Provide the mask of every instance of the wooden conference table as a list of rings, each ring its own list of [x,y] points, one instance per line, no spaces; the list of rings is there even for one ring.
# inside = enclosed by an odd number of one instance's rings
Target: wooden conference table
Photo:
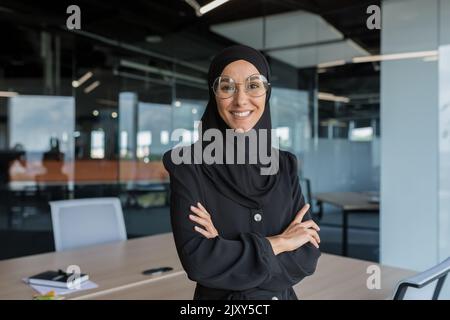
[[[323,204],[326,203],[337,207],[341,209],[342,215],[342,256],[348,256],[348,216],[352,213],[372,213],[379,214],[379,197],[367,192],[329,192],[327,193],[320,193],[313,196],[315,198],[319,207],[319,217],[323,217]]]
[[[22,278],[50,269],[64,269],[69,265],[80,265],[81,271],[89,274],[91,280],[98,284],[98,288],[82,291],[65,296],[69,299],[192,299],[195,283],[188,279],[179,261],[174,244],[172,232],[159,235],[151,236],[131,240],[68,251],[42,254],[14,259],[0,261],[0,299],[31,299],[35,293],[33,289],[21,281]],[[416,272],[392,267],[381,266],[381,289],[368,290],[366,283],[368,276],[366,268],[374,263],[332,255],[322,254],[315,274],[305,279],[294,287],[299,299],[391,299],[396,283],[400,280]],[[140,273],[144,270],[162,266],[171,266],[174,270],[158,275],[147,276]]]

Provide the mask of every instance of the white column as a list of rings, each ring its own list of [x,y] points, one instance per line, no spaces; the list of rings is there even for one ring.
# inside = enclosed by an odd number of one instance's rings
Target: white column
[[[381,62],[381,190],[380,257],[382,263],[419,270],[423,270],[437,263],[439,259],[438,239],[439,221],[438,209],[439,157],[438,147],[439,101],[438,65],[436,61],[427,62],[422,59],[404,59]],[[383,54],[420,51],[438,50],[438,0],[391,0],[383,2],[382,13],[381,48]]]
[[[440,20],[439,77],[439,228],[438,232],[439,236],[439,260],[442,260],[450,256],[450,0],[441,0],[439,9],[440,15]],[[443,289],[443,297],[450,300],[450,282],[448,276],[446,283]]]

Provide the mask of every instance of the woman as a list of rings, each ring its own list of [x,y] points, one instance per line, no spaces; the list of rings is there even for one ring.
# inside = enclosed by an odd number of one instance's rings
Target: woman
[[[190,279],[197,282],[193,299],[298,299],[292,286],[314,272],[320,255],[318,227],[311,219],[308,213],[309,205],[305,205],[299,184],[296,157],[290,153],[269,148],[278,155],[279,167],[276,173],[268,175],[261,174],[261,169],[268,166],[258,158],[254,163],[249,162],[250,148],[245,146],[245,164],[237,164],[194,162],[196,144],[205,150],[209,142],[199,141],[192,145],[178,150],[181,154],[188,153],[193,162],[177,164],[173,160],[174,150],[166,153],[163,159],[165,167],[170,172],[171,208],[171,221],[177,251],[182,264]],[[270,133],[271,125],[269,99],[271,94],[269,66],[265,58],[259,51],[246,46],[236,45],[225,49],[216,56],[211,63],[208,76],[210,98],[202,119],[202,130],[217,129],[225,135],[225,130],[234,129],[239,135],[254,130],[258,140],[262,140],[261,129],[266,129]],[[223,158],[233,147],[236,152],[237,145],[223,142]]]

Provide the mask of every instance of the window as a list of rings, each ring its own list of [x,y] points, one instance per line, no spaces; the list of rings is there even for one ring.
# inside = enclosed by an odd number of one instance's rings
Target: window
[[[91,158],[96,159],[103,159],[105,156],[105,135],[103,131],[104,130],[96,130],[91,132],[91,149],[90,154]]]
[[[137,137],[137,149],[136,156],[141,159],[149,156],[150,154],[150,146],[152,142],[152,135],[150,131],[139,131]]]

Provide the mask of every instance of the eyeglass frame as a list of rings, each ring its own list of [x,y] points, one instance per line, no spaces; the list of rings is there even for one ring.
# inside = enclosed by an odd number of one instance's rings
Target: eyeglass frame
[[[244,84],[250,77],[257,76],[262,76],[265,80],[267,84],[267,88],[265,85],[265,89],[266,88],[264,93],[267,93],[271,85],[271,84],[264,75],[257,73],[250,75],[245,79]],[[234,90],[233,94],[228,97],[224,98],[218,97],[215,90],[214,89],[214,85],[219,78],[220,80],[223,76],[220,76],[215,79],[211,88],[213,91],[216,97],[220,99],[228,99],[232,97],[236,94],[237,90],[237,86],[235,86],[235,90]],[[236,85],[242,85],[243,83],[236,82],[233,78],[228,76],[224,76],[232,80],[233,80]],[[247,95],[248,93],[247,88],[243,90]],[[263,93],[262,95],[258,96],[254,96],[254,98],[260,97],[264,95]]]

